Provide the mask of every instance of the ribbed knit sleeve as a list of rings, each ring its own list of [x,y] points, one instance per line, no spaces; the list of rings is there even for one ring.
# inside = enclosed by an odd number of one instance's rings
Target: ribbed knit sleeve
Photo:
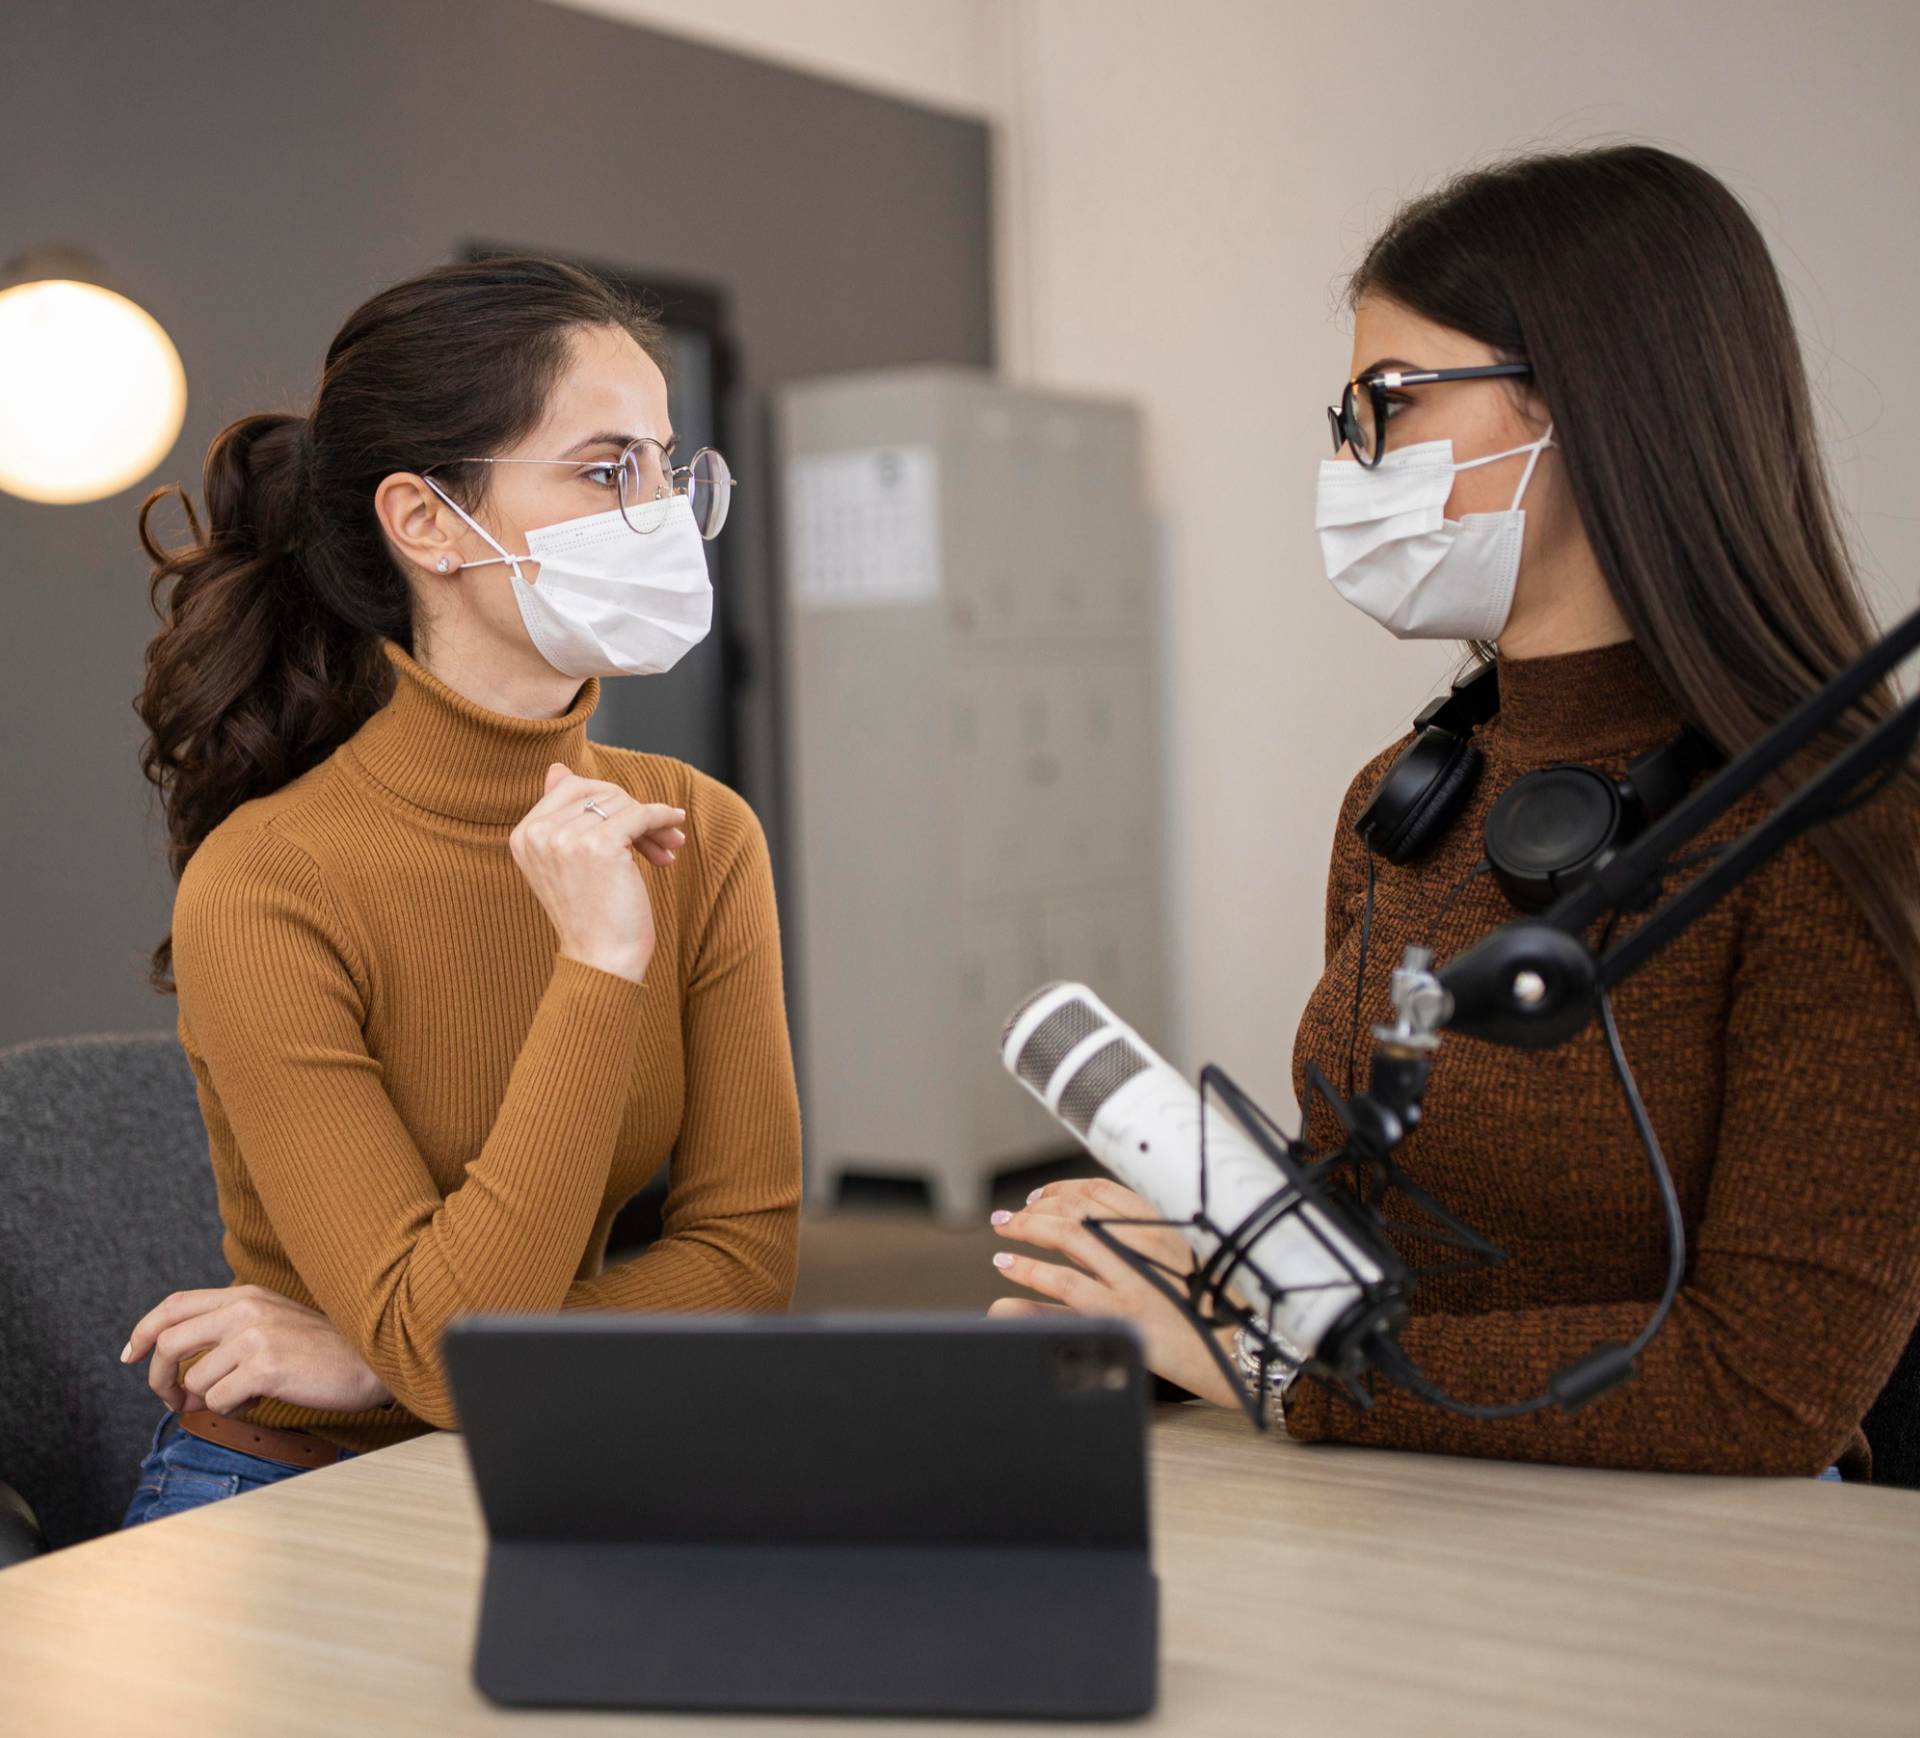
[[[779,930],[770,862],[763,831],[748,805],[726,788],[707,782],[699,810],[690,821],[690,849],[703,854],[703,872],[718,888],[699,935],[689,938],[683,1010],[686,1060],[686,1110],[673,1157],[661,1236],[641,1254],[568,1288],[567,1309],[778,1310],[787,1306],[794,1287],[801,1183],[801,1135],[784,1002]]]
[[[383,1085],[382,1065],[365,1046],[367,970],[310,855],[268,825],[211,836],[184,871],[174,906],[174,957],[183,1039],[206,1071],[276,1236],[320,1307],[411,1414],[440,1427],[457,1427],[438,1348],[446,1325],[466,1311],[537,1311],[561,1308],[599,1211],[634,1064],[644,989],[629,979],[559,956],[519,1050],[495,1122],[459,1186],[442,1195]]]
[[[1291,1436],[1494,1457],[1700,1472],[1812,1475],[1839,1457],[1898,1360],[1920,1310],[1920,1151],[1920,1024],[1909,989],[1828,864],[1802,839],[1740,889],[1740,942],[1726,1018],[1719,1140],[1674,1313],[1640,1359],[1638,1376],[1581,1411],[1494,1421],[1465,1420],[1383,1385],[1374,1408],[1361,1413],[1312,1381],[1296,1382],[1286,1405]],[[1400,1336],[1404,1349],[1436,1385],[1469,1402],[1511,1401],[1540,1391],[1550,1374],[1605,1340],[1628,1342],[1645,1323],[1656,1299],[1651,1294],[1564,1306],[1416,1315]],[[1638,979],[1615,993],[1630,1060]],[[1580,1164],[1577,1132],[1558,1163]],[[1658,1213],[1650,1178],[1643,1212]],[[1519,1160],[1511,1187],[1528,1186]]]

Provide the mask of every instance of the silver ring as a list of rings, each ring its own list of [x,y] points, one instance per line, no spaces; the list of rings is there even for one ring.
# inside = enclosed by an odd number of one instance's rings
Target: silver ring
[[[606,811],[599,808],[597,798],[589,797],[584,804],[585,809],[593,812],[603,820],[611,818]]]

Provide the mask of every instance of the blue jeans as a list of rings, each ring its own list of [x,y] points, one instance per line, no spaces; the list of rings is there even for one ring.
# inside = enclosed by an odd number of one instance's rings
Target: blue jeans
[[[141,1463],[137,1486],[122,1522],[122,1528],[185,1511],[219,1499],[297,1476],[308,1469],[284,1464],[205,1441],[182,1430],[174,1413],[165,1411],[155,1429],[149,1451]],[[342,1451],[342,1458],[353,1458],[351,1451]]]

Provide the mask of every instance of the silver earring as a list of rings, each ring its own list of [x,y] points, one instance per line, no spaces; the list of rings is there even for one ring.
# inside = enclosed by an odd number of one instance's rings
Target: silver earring
[[[444,573],[448,572],[450,568],[450,563],[449,558],[444,555],[438,559],[436,566],[439,572]]]

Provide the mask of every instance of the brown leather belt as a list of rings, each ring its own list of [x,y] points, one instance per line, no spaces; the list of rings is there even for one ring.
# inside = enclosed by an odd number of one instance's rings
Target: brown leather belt
[[[200,1409],[175,1415],[181,1428],[191,1435],[226,1448],[303,1469],[333,1464],[341,1460],[343,1451],[330,1442],[302,1431],[269,1428]]]

